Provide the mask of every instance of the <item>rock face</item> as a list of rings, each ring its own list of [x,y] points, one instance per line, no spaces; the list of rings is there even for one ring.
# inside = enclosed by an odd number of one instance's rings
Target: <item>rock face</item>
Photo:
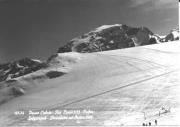
[[[131,27],[124,25],[120,24],[116,24],[114,25],[104,25],[95,29],[95,30],[89,32],[79,37],[73,39],[65,45],[59,48],[58,53],[70,52],[72,51],[85,53],[86,52],[94,52],[110,50],[119,49],[137,46],[152,44],[157,43],[155,37],[153,40],[152,38],[154,34],[147,28],[145,27],[141,27],[137,28]]]
[[[44,63],[38,60],[28,59],[30,58],[26,58],[16,61],[4,64],[0,64],[0,81],[8,80],[14,78],[25,75],[26,74],[36,71],[42,68],[46,67],[46,63]]]
[[[165,42],[172,41],[179,40],[179,28],[178,28],[171,30],[169,34],[165,37]]]

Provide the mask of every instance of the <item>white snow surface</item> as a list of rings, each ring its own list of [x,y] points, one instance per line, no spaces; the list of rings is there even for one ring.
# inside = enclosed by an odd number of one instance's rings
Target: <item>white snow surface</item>
[[[42,63],[42,61],[35,59],[30,59],[33,61],[40,63]]]
[[[31,80],[26,78],[18,79],[14,85],[22,86],[25,90],[25,95],[13,99],[1,105],[0,106],[0,125],[19,125],[23,126],[28,125],[32,126],[39,125],[50,125],[48,126],[57,125],[72,125],[76,126],[91,125],[98,125],[107,126],[118,125],[116,126],[125,125],[136,125],[141,126],[143,122],[151,122],[154,126],[154,120],[158,119],[158,125],[180,125],[179,119],[179,76],[178,78],[179,70],[179,65],[178,61],[180,52],[179,47],[180,42],[176,41],[175,42],[165,43],[138,47],[125,49],[83,54],[77,53],[67,53],[59,54],[54,60],[61,61],[67,61],[72,64],[66,64],[66,67],[58,66],[57,69],[69,67],[72,69],[66,74],[55,79]],[[22,110],[24,111],[33,110],[40,111],[44,109],[51,110],[80,110],[89,109],[93,111],[93,118],[90,120],[73,120],[39,121],[28,121],[28,115],[15,116],[13,112]],[[158,114],[162,107],[170,108],[172,112],[163,113],[159,116]],[[41,70],[33,73],[33,75],[49,71],[50,67],[48,70]],[[144,120],[144,113],[146,118]]]
[[[72,65],[72,64],[76,63],[80,60],[82,59],[83,55],[83,54],[75,52],[69,52],[67,53],[59,53],[58,52],[57,57],[53,58],[50,62],[52,64],[60,64],[64,66]]]
[[[179,31],[174,31],[172,32],[174,39],[179,37]]]
[[[117,27],[115,26],[120,27],[123,25],[119,24],[114,24],[112,25],[103,25],[95,29],[95,32],[100,32],[105,29],[106,29],[113,27]]]

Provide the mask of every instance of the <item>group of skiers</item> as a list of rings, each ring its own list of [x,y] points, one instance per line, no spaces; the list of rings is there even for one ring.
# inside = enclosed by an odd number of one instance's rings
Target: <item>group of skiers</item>
[[[141,125],[146,126],[151,126],[152,125],[150,121],[149,123],[144,123]],[[157,125],[157,120],[155,118],[155,122],[154,120],[156,127]]]
[[[158,115],[161,116],[161,114],[167,113],[170,112],[170,107],[169,108],[161,107],[161,109],[160,109]],[[152,124],[151,122],[148,122],[148,123],[143,123],[142,125],[144,126],[151,126]],[[154,122],[157,127],[157,120],[155,119],[155,121]],[[144,115],[145,119],[147,118]],[[144,114],[145,115],[145,114]]]

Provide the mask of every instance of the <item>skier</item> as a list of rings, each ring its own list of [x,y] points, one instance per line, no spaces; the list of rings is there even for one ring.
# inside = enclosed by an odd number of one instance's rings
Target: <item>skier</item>
[[[155,120],[155,124],[157,127],[157,120]]]
[[[151,126],[151,122],[149,122],[149,126]]]

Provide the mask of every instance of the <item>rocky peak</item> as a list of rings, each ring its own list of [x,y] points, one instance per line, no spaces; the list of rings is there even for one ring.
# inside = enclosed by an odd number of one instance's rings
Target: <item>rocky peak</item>
[[[24,58],[20,60],[15,61],[3,64],[0,64],[0,81],[4,81],[5,80],[14,78],[25,75],[38,70],[52,64],[55,65],[55,64],[63,66],[69,65],[75,63],[78,59],[82,57],[78,52],[82,53],[104,51],[118,49],[133,47],[137,46],[146,45],[165,42],[170,41],[178,40],[179,38],[179,29],[174,29],[166,36],[160,36],[152,32],[146,27],[133,27],[121,24],[116,24],[112,25],[104,25],[97,28],[91,31],[73,39],[67,43],[63,46],[59,48],[58,53],[58,54],[52,56],[48,59],[46,63],[42,62],[38,60],[28,58]],[[67,54],[64,52],[73,52]]]
[[[172,41],[179,40],[179,28],[178,28],[171,30],[169,34],[165,37],[165,42]]]
[[[144,27],[137,27],[139,28],[132,27],[125,25],[120,24],[117,24],[113,25],[104,25],[97,28],[91,31],[73,39],[69,42],[63,46],[59,48],[58,53],[70,52],[72,51],[85,53],[83,52],[94,52],[110,50],[125,48],[143,45],[152,44],[150,38],[153,34],[148,28]],[[157,42],[152,42],[155,43]]]
[[[46,67],[46,64],[38,60],[28,58],[25,58],[15,61],[3,64],[0,64],[0,81],[5,81],[3,80],[14,78],[30,73],[38,70],[44,67]]]

